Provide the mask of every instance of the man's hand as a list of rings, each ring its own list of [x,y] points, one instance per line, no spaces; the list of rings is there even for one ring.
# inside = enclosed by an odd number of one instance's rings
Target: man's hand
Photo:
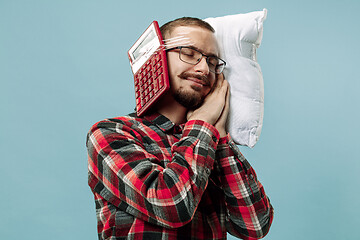
[[[188,113],[187,117],[188,121],[191,120],[202,120],[211,124],[215,126],[220,133],[220,137],[224,137],[226,134],[225,126],[227,118],[229,111],[229,86],[228,82],[224,79],[223,74],[220,74],[217,81],[213,91],[208,94],[205,99],[203,104],[197,109]]]
[[[230,88],[228,82],[225,80],[228,86],[227,89],[225,104],[223,111],[219,118],[215,124],[216,129],[219,131],[220,137],[224,137],[227,135],[226,128],[226,124],[228,117],[230,106]]]

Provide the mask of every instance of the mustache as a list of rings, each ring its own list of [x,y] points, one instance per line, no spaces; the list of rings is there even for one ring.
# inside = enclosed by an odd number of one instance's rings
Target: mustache
[[[177,76],[180,78],[185,79],[189,77],[191,78],[195,78],[200,80],[202,81],[204,85],[209,86],[210,86],[210,81],[209,81],[207,76],[199,74],[193,73],[183,72]]]

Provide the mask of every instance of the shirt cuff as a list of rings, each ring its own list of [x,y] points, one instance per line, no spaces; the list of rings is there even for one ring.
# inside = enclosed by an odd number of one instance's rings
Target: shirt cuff
[[[229,133],[224,137],[220,138],[218,144],[217,148],[218,150],[227,148],[229,147],[229,143],[233,140],[232,139]]]
[[[206,138],[210,137],[215,144],[217,144],[220,138],[220,135],[217,129],[212,125],[202,120],[190,120],[185,124],[183,134],[189,135],[192,136],[199,137],[200,140],[204,140],[204,138]],[[205,134],[202,135],[198,133],[202,132],[206,134],[204,135]]]

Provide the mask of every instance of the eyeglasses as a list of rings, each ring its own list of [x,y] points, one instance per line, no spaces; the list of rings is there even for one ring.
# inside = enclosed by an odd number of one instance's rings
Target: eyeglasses
[[[184,62],[190,64],[195,65],[199,63],[204,56],[209,67],[209,71],[218,74],[222,73],[225,67],[226,63],[225,61],[215,56],[208,56],[193,48],[192,47],[178,46],[179,47],[175,47],[171,48],[165,50],[167,51],[171,51],[172,50],[179,49],[179,59]]]

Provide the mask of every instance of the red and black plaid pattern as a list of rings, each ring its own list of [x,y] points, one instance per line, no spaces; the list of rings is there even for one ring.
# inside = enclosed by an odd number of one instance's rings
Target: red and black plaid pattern
[[[176,125],[162,115],[154,114],[139,119],[134,113],[128,116],[114,118],[98,122],[90,130],[87,138],[89,177],[89,185],[95,197],[99,239],[226,239],[227,232],[244,239],[257,239],[262,237],[268,232],[273,216],[273,210],[260,182],[258,182],[255,172],[229,137],[219,138],[219,132],[211,125],[197,119],[182,125]]]

